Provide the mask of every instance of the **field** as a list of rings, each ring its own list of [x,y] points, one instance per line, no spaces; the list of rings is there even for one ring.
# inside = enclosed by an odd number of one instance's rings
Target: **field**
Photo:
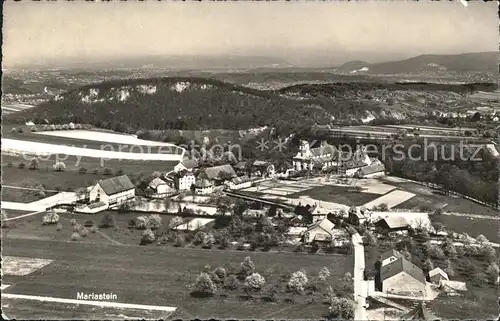
[[[319,186],[308,190],[299,192],[297,193],[289,194],[288,197],[293,198],[297,198],[301,196],[308,196],[315,199],[322,201],[331,202],[342,204],[349,206],[360,206],[373,200],[379,197],[379,195],[370,193],[358,192],[350,192],[349,188],[345,187],[333,186]]]
[[[238,270],[240,262],[247,256],[251,256],[257,271],[265,277],[267,284],[274,284],[282,277],[302,268],[306,270],[310,278],[314,278],[323,266],[327,266],[333,274],[328,282],[336,289],[337,278],[352,270],[352,257],[340,255],[320,255],[277,253],[224,251],[220,250],[206,250],[151,246],[145,247],[51,241],[39,241],[34,244],[30,241],[20,239],[12,240],[8,239],[3,242],[3,255],[11,255],[52,259],[54,262],[26,278],[17,276],[4,276],[3,283],[15,284],[7,289],[13,293],[68,298],[75,298],[77,292],[112,292],[117,294],[119,302],[127,303],[172,306],[179,308],[174,316],[182,318],[208,318],[217,316],[219,318],[322,318],[327,311],[327,306],[322,303],[319,294],[315,296],[317,300],[311,303],[305,302],[311,295],[297,296],[293,304],[281,300],[275,303],[264,303],[260,294],[253,294],[251,299],[244,298],[241,291],[220,290],[213,298],[193,298],[186,286],[194,282],[197,275],[209,264],[212,268],[223,265],[229,270]]]
[[[1,192],[1,197],[2,201],[6,201],[26,203],[30,203],[42,199],[41,197],[37,196],[35,191],[19,189],[10,188],[3,185]],[[45,196],[47,197],[57,194],[54,192],[45,192]]]
[[[499,222],[495,220],[481,219],[477,219],[465,217],[452,216],[446,215],[442,215],[438,216],[432,216],[431,221],[440,223],[444,224],[447,229],[459,233],[467,233],[472,237],[476,237],[481,234],[488,238],[491,242],[500,243],[499,230]]]
[[[57,186],[61,186],[64,190],[90,186],[93,182],[97,180],[114,176],[117,171],[122,170],[124,174],[133,175],[142,172],[147,175],[155,171],[168,172],[179,162],[175,161],[137,161],[115,160],[104,160],[101,164],[101,159],[97,158],[82,158],[80,162],[75,158],[70,157],[64,162],[66,166],[66,170],[62,172],[55,172],[51,169],[55,162],[55,159],[40,161],[40,166],[38,170],[29,170],[27,166],[30,162],[20,157],[6,155],[2,155],[2,185],[10,185],[24,187],[33,187],[36,183],[45,184],[47,189],[53,189]],[[102,175],[104,167],[110,168],[113,172],[111,176]],[[87,169],[87,173],[83,174],[77,173],[80,167]],[[24,163],[26,167],[23,169],[18,168],[18,163]],[[98,169],[98,174],[92,174],[94,169]],[[12,163],[12,167],[6,166],[8,163]]]
[[[413,193],[417,195],[415,197],[396,206],[395,209],[401,209],[416,210],[426,206],[432,210],[441,206],[447,204],[444,210],[448,212],[466,213],[471,214],[493,216],[497,216],[498,212],[497,210],[487,207],[466,199],[460,198],[455,198],[451,196],[435,194],[432,189],[410,182],[391,182],[389,183],[396,186]]]

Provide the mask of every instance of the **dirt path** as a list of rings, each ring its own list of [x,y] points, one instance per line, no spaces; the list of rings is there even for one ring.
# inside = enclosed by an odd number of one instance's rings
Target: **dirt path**
[[[443,212],[442,215],[455,216],[463,217],[467,217],[477,219],[500,220],[500,216],[491,216],[472,214],[463,213],[449,212]]]

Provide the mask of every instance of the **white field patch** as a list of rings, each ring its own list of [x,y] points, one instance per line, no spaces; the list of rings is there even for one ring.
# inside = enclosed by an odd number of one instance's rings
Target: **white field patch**
[[[180,161],[182,158],[182,154],[147,153],[148,149],[146,147],[144,153],[117,152],[108,150],[103,150],[89,149],[77,147],[60,145],[19,140],[2,138],[1,142],[2,144],[1,148],[2,152],[10,153],[33,154],[41,157],[55,154],[64,155],[68,155],[106,159],[139,160],[147,161],[149,160]]]
[[[9,287],[11,286],[7,284],[1,284],[0,289],[2,291],[8,288]]]
[[[99,141],[105,143],[112,143],[133,145],[146,146],[169,146],[173,147],[180,148],[173,144],[164,142],[158,142],[140,139],[135,136],[131,135],[112,133],[95,131],[87,130],[69,130],[67,131],[50,131],[36,132],[36,134],[43,135],[61,137],[78,139],[95,141]]]
[[[202,218],[196,218],[184,224],[175,227],[176,230],[183,230],[194,231],[206,225],[215,220],[216,219]]]
[[[24,257],[4,256],[3,258],[2,275],[8,275],[23,276],[28,275],[34,272],[53,262],[53,260],[47,259],[34,258]]]
[[[46,210],[46,207],[44,207],[39,204],[26,203],[14,202],[10,202],[2,201],[0,205],[2,209],[12,210],[27,211],[37,212]]]
[[[367,208],[370,209],[376,206],[386,203],[389,209],[390,208],[394,207],[414,197],[416,195],[415,194],[408,192],[400,190],[395,190],[391,192],[380,197],[365,204],[363,205]]]

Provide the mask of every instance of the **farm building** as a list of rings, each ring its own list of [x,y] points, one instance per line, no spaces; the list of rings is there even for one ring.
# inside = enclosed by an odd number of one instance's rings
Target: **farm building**
[[[248,173],[248,163],[244,161],[240,161],[235,165],[233,166],[238,175],[244,175]]]
[[[197,194],[204,195],[213,193],[214,189],[214,187],[212,183],[208,180],[206,179],[201,178],[197,179],[193,186],[194,186],[194,190],[195,194]]]
[[[191,172],[195,170],[199,166],[197,160],[193,159],[184,159],[176,165],[174,167],[174,172],[189,171]]]
[[[325,218],[320,221],[310,225],[304,233],[304,238],[303,236],[304,243],[309,244],[316,242],[336,243],[336,245],[340,246],[349,241],[348,234],[347,236],[346,232],[340,229],[336,229],[334,224],[326,218]]]
[[[154,178],[149,184],[148,187],[153,191],[153,195],[158,196],[165,196],[173,194],[177,191],[168,184],[168,183],[161,179],[157,177],[158,178]]]
[[[90,202],[103,202],[110,206],[118,205],[127,201],[131,199],[135,198],[135,187],[130,180],[125,174],[121,176],[115,177],[100,181],[90,190],[89,194],[89,198]]]
[[[392,249],[385,252],[380,255],[379,260],[381,262],[381,266],[383,266],[393,262],[400,258],[403,258],[402,254],[401,254],[397,251],[393,249]]]
[[[266,177],[271,177],[275,175],[275,171],[274,166],[268,162],[256,160],[252,164],[252,169],[253,175],[257,176]]]
[[[209,180],[212,184],[216,185],[220,185],[226,181],[227,180],[237,177],[236,173],[232,167],[231,165],[219,165],[221,166],[217,166],[205,168],[204,172],[200,175],[204,178]]]
[[[253,181],[251,178],[246,175],[242,176],[240,176],[227,181],[226,184],[227,187],[234,190],[238,189],[247,188],[251,186]]]
[[[369,165],[363,167],[358,170],[358,172],[354,175],[360,178],[373,178],[380,177],[385,175],[385,166],[380,160],[376,159]]]
[[[382,288],[381,290],[388,293],[418,296],[423,295],[425,290],[426,282],[425,276],[422,270],[411,262],[403,258],[398,258],[398,259],[388,264],[381,266],[380,271],[380,280],[382,284]]]
[[[380,219],[374,224],[375,226],[379,231],[379,232],[387,234],[387,233],[407,230],[410,226],[409,222],[403,217],[394,215],[390,215]]]
[[[443,280],[448,282],[449,278],[446,272],[444,272],[441,268],[437,267],[430,271],[429,272],[429,277],[431,282],[437,285],[439,285]]]
[[[349,159],[346,159],[344,155],[338,167],[338,174],[344,175],[348,177],[353,177],[361,169],[372,164],[372,160],[368,155],[366,151],[366,147],[362,147],[357,150],[354,153]]]

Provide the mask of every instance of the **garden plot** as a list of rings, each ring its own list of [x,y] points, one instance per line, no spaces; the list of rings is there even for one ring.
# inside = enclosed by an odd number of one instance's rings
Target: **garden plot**
[[[26,257],[4,256],[2,262],[3,260],[2,269],[2,274],[5,275],[23,276],[28,275],[38,270],[54,261],[49,259],[32,258]]]
[[[155,153],[137,153],[90,149],[71,146],[60,145],[22,140],[2,138],[2,147],[1,145],[2,152],[9,153],[15,153],[36,155],[45,157],[56,154],[61,155],[70,155],[86,157],[95,157],[103,159],[143,160],[181,161],[183,155]]]
[[[365,204],[364,206],[369,209],[380,205],[385,203],[389,209],[402,203],[414,197],[416,195],[415,194],[408,192],[400,190],[395,190],[378,198]]]
[[[145,140],[140,139],[135,136],[122,134],[103,132],[98,131],[82,130],[69,130],[65,131],[48,131],[38,132],[35,134],[78,139],[113,143],[134,145],[147,146],[169,146],[178,148],[178,146],[170,143]]]

